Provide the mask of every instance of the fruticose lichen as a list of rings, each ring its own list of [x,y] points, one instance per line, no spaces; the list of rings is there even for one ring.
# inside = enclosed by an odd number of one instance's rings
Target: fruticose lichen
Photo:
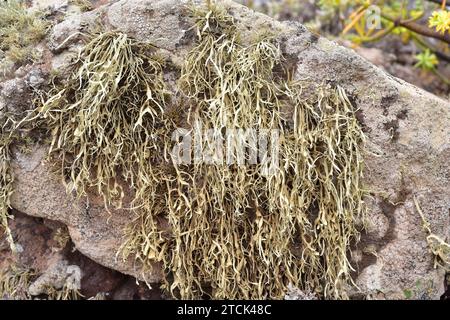
[[[208,295],[213,298],[242,299],[283,298],[291,286],[324,298],[345,298],[352,268],[347,257],[350,243],[359,239],[357,224],[364,215],[362,178],[363,168],[362,149],[364,136],[355,116],[355,110],[342,88],[308,84],[293,80],[290,70],[285,70],[283,56],[274,36],[263,34],[249,44],[242,43],[234,19],[220,7],[210,5],[192,10],[198,39],[187,57],[178,85],[182,98],[173,101],[188,101],[187,105],[173,105],[163,79],[164,61],[156,56],[152,46],[137,41],[120,32],[105,32],[90,38],[73,66],[74,72],[70,78],[54,88],[36,109],[22,122],[46,129],[51,135],[50,156],[59,164],[69,192],[74,192],[80,197],[95,191],[104,197],[106,207],[124,207],[136,213],[136,219],[130,224],[121,252],[124,259],[132,255],[145,274],[157,266],[162,268],[164,275],[163,287],[175,297],[193,299]],[[225,130],[252,130],[257,133],[276,132],[279,161],[272,171],[262,162],[240,163],[206,162],[180,163],[173,159],[171,134],[178,126],[197,136],[202,136],[204,127],[216,138]],[[244,160],[248,162],[256,137],[253,132],[244,143]],[[201,139],[199,149],[204,155],[217,146],[210,139]]]
[[[414,200],[415,206],[422,220],[423,228],[426,231],[427,235],[426,239],[430,250],[433,255],[434,255],[435,259],[435,268],[440,267],[449,272],[450,270],[450,244],[436,234],[432,232],[430,224],[426,219],[420,206],[417,199],[415,197]]]
[[[9,65],[14,64],[20,65],[29,62],[35,61],[38,53],[35,46],[45,37],[49,24],[45,19],[43,13],[38,11],[28,11],[23,1],[12,0],[0,1],[0,71],[7,71]]]
[[[0,270],[0,300],[7,299],[26,300],[31,298],[28,292],[28,288],[30,284],[31,280],[35,275],[33,271],[28,269],[19,267],[14,265],[12,265],[7,268]]]
[[[151,212],[144,212],[132,231],[126,249],[148,264],[161,262],[166,273],[165,288],[178,298],[199,298],[206,294],[216,298],[237,299],[283,298],[289,284],[331,299],[345,297],[344,287],[350,280],[351,267],[346,255],[351,241],[358,239],[357,223],[363,214],[363,189],[361,183],[363,164],[361,146],[364,138],[353,109],[343,90],[339,88],[320,88],[314,97],[304,98],[301,84],[290,79],[283,79],[284,72],[276,72],[277,67],[282,66],[283,58],[279,47],[267,35],[249,45],[242,45],[232,17],[217,7],[211,6],[206,10],[194,10],[198,39],[186,59],[179,85],[183,93],[191,100],[186,128],[201,137],[197,123],[213,131],[211,136],[220,136],[223,129],[275,129],[280,131],[280,168],[273,173],[263,175],[264,166],[257,164],[249,166],[195,163],[190,165],[174,164],[175,176],[165,176],[167,187],[165,199],[156,205]],[[155,216],[164,218],[169,225],[163,237],[153,238],[158,225]],[[200,148],[204,153],[214,148],[214,143],[205,139]]]
[[[43,17],[42,13],[37,11],[33,12],[28,11],[22,1],[8,0],[0,2],[0,77],[6,74],[15,66],[17,67],[23,64],[34,61],[37,53],[36,44],[44,38],[49,24]],[[13,173],[11,167],[11,147],[16,139],[16,131],[15,133],[16,120],[22,115],[11,114],[6,110],[0,110],[0,217],[0,227],[6,236],[8,242],[13,252],[16,250],[11,232],[8,225],[8,220],[12,218],[10,211],[10,198],[13,192]],[[24,147],[24,141],[22,140],[19,147]]]
[[[86,195],[88,189],[93,188],[104,197],[106,206],[120,207],[124,193],[121,180],[126,181],[137,191],[135,199],[142,198],[139,193],[144,192],[150,181],[154,180],[152,162],[158,147],[156,134],[160,125],[159,121],[166,100],[162,75],[162,61],[155,56],[146,54],[152,51],[151,46],[138,42],[121,33],[113,32],[106,32],[92,38],[83,49],[73,67],[75,71],[71,78],[48,93],[48,98],[31,114],[27,117],[26,122],[45,128],[51,133],[52,138],[49,154],[60,161],[62,174],[68,178],[68,192],[74,192],[80,197]]]
[[[13,237],[8,223],[12,216],[10,213],[11,206],[10,202],[10,198],[14,190],[13,189],[14,175],[11,166],[11,147],[14,136],[12,135],[14,123],[11,119],[4,114],[0,121],[0,229],[4,234],[12,251],[15,252],[16,250]]]

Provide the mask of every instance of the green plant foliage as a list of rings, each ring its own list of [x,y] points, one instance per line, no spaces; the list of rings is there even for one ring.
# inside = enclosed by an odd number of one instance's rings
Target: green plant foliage
[[[351,1],[345,0],[319,0],[318,3],[318,4],[322,9],[327,10],[331,10],[338,9],[341,7],[346,6],[349,2],[353,2]],[[358,3],[361,1],[353,1]]]
[[[404,295],[406,299],[410,299],[412,298],[412,294],[413,294],[411,290],[407,289],[403,290]]]
[[[424,70],[430,71],[435,69],[437,64],[438,64],[438,60],[435,54],[431,53],[429,49],[424,50],[426,51],[420,53],[415,56],[417,62],[414,67],[420,68]]]

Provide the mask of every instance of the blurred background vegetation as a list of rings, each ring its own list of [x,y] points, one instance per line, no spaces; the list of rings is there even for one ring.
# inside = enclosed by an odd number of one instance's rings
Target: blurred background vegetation
[[[395,76],[405,80],[446,99],[450,97],[450,0],[440,0],[290,0],[238,0],[243,4],[255,10],[269,15],[279,20],[292,20],[297,21],[305,25],[312,31],[353,49],[368,60]]]

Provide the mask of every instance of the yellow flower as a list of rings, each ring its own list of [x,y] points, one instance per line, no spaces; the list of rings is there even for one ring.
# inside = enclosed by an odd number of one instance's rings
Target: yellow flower
[[[435,11],[429,19],[429,27],[435,27],[437,32],[444,34],[445,32],[450,30],[450,12],[445,10],[441,10],[439,11]]]

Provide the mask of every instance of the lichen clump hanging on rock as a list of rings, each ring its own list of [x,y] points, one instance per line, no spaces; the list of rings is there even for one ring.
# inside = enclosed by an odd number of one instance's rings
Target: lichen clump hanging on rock
[[[0,2],[0,76],[4,76],[10,72],[16,67],[34,61],[37,56],[37,51],[35,46],[44,38],[49,24],[43,17],[42,13],[37,11],[33,12],[28,11],[22,1],[10,0]],[[22,115],[14,114],[2,106],[0,109],[0,229],[5,235],[12,251],[16,251],[13,238],[8,225],[8,220],[12,218],[10,211],[10,198],[13,192],[13,183],[14,179],[11,167],[11,147],[16,139],[15,128],[15,120]],[[19,144],[25,142],[20,140]]]
[[[232,17],[222,9],[211,5],[192,11],[198,38],[187,57],[178,83],[180,99],[169,99],[163,78],[164,62],[154,54],[154,48],[118,32],[109,32],[91,37],[74,65],[74,75],[54,90],[25,121],[47,129],[51,134],[50,158],[59,163],[69,191],[74,191],[80,196],[88,196],[91,189],[104,197],[106,206],[125,207],[136,212],[136,217],[127,230],[127,238],[121,249],[123,258],[135,257],[137,265],[148,273],[158,264],[165,274],[163,287],[175,297],[190,299],[210,296],[214,298],[243,299],[281,298],[293,287],[327,298],[346,298],[345,287],[350,281],[351,266],[347,258],[350,243],[358,239],[357,223],[363,218],[362,157],[363,134],[355,116],[355,111],[342,88],[304,83],[293,80],[291,70],[286,70],[282,53],[274,36],[262,34],[249,43],[243,43]],[[172,134],[176,128],[200,138],[195,150],[203,156],[188,163],[176,161],[172,152]],[[246,132],[241,155],[233,154],[231,162],[213,157],[212,161],[204,161],[206,156],[217,149],[217,140],[209,138],[223,137],[223,131],[234,133]],[[269,153],[254,148],[263,141],[274,146]],[[186,105],[176,105],[181,101],[187,101]]]
[[[197,42],[187,57],[179,84],[182,91],[191,101],[188,124],[195,136],[202,136],[201,127],[212,130],[211,136],[220,136],[223,129],[248,130],[280,130],[280,151],[279,168],[267,176],[262,165],[256,164],[243,166],[239,164],[225,165],[220,161],[214,164],[196,163],[189,165],[176,165],[176,177],[169,180],[165,208],[171,233],[162,247],[166,252],[162,260],[170,282],[165,285],[174,295],[184,298],[197,298],[208,292],[215,298],[281,298],[290,284],[329,298],[345,297],[344,285],[350,278],[351,267],[347,259],[347,252],[351,241],[358,238],[357,222],[362,216],[362,156],[360,148],[363,136],[352,107],[343,90],[339,88],[320,90],[314,98],[303,99],[301,84],[285,78],[286,73],[275,70],[283,65],[283,57],[275,42],[265,35],[248,46],[241,44],[232,17],[219,9],[212,7],[205,11],[194,11],[198,36]],[[215,148],[215,143],[204,139],[200,147],[202,155]],[[134,232],[141,232],[141,249],[150,230],[137,226]],[[156,252],[149,255],[149,263],[162,256]],[[245,149],[250,150],[252,137],[248,137]],[[210,292],[205,291],[206,285],[213,287]],[[143,220],[150,217],[145,212]]]
[[[75,191],[78,196],[85,196],[89,188],[95,188],[98,193],[104,196],[105,204],[120,207],[124,192],[120,180],[129,182],[137,191],[137,195],[154,179],[152,171],[152,161],[159,156],[159,145],[156,141],[156,134],[159,129],[165,98],[161,61],[152,55],[152,47],[134,40],[121,33],[107,32],[92,38],[80,53],[80,59],[74,64],[75,74],[60,88],[55,88],[27,122],[38,120],[51,132],[52,138],[49,154],[60,159],[62,173],[69,178],[68,191]]]
[[[16,249],[12,235],[10,230],[8,221],[12,218],[10,211],[11,207],[10,202],[10,198],[13,192],[13,184],[14,178],[11,166],[11,145],[13,140],[12,129],[14,125],[11,119],[4,115],[0,122],[0,229],[6,237],[8,243],[12,252],[16,252]]]

